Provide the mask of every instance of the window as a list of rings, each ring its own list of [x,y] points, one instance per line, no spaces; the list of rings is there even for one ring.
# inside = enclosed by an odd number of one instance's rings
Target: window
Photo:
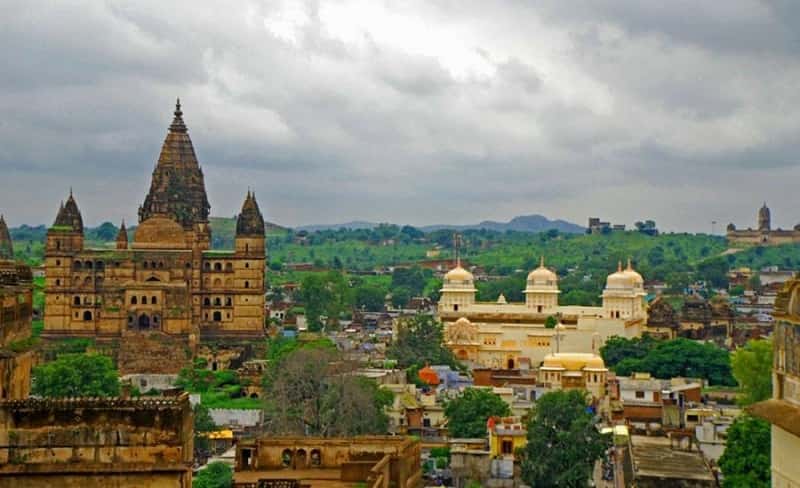
[[[92,319],[92,312],[90,311],[85,311],[83,314],[83,320],[86,321],[91,321]]]
[[[221,312],[217,311],[213,312],[213,321],[218,322],[222,320],[222,317]]]
[[[73,304],[76,305],[80,305],[81,303],[81,301],[80,296],[75,296],[73,300]]]
[[[244,288],[249,288],[250,286],[250,285],[249,281],[245,281],[244,284]]]
[[[56,279],[55,284],[57,285],[55,286],[59,286],[61,285],[61,281],[60,279]]]
[[[58,240],[56,242],[56,249],[59,250],[61,249],[61,242],[62,241]]]
[[[458,304],[454,304],[453,306],[453,310],[456,311],[458,311],[459,307]]]
[[[431,427],[431,422],[429,418],[424,418],[423,421],[423,427]]]
[[[61,265],[61,261],[60,260],[56,260],[56,266],[60,266]]]
[[[222,266],[221,263],[218,262],[214,264],[214,270],[216,271],[220,271],[222,270]]]
[[[81,269],[82,265],[83,264],[79,261],[75,261],[73,264],[73,268],[77,270]]]
[[[158,297],[154,296],[152,297],[151,298],[151,304],[156,305],[158,302],[157,298]]]
[[[93,267],[93,263],[90,261],[86,261],[84,265],[85,268],[88,269],[92,269]]]
[[[210,298],[206,297],[205,297],[203,301],[204,306],[210,306],[211,304]]]
[[[148,269],[149,265],[148,262],[145,261],[143,264],[143,268],[146,269]]]
[[[204,264],[204,268],[207,272],[208,271],[212,268],[211,267],[210,263],[206,262]]]
[[[142,305],[146,305],[147,303],[147,298],[146,296],[142,296],[141,299],[141,303]]]
[[[250,267],[250,263],[248,262],[245,263],[245,268],[249,268]],[[313,451],[312,452],[313,454]]]
[[[233,267],[231,263],[226,263],[225,270],[230,272],[231,271],[233,270]]]
[[[137,305],[138,303],[137,298],[136,296],[132,296],[131,299],[131,305]]]
[[[513,454],[513,442],[509,440],[503,440],[501,446],[502,455],[503,454]]]
[[[635,397],[638,399],[642,399],[646,396],[645,395],[644,391],[636,391],[635,393]]]
[[[163,269],[164,267],[164,262],[162,261],[158,263],[158,268],[159,268]]]
[[[214,305],[217,306],[221,306],[221,299],[218,297],[217,296],[214,300]]]
[[[232,301],[231,297],[226,297],[225,304],[227,306],[232,306]]]

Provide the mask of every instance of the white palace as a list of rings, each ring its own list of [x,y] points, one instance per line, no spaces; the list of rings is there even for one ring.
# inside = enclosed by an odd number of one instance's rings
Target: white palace
[[[502,368],[539,367],[546,355],[554,352],[597,353],[608,338],[615,335],[628,338],[640,336],[647,321],[643,277],[632,268],[630,260],[626,269],[619,265],[617,271],[608,276],[600,307],[559,305],[558,275],[545,266],[543,257],[540,266],[528,274],[524,303],[508,303],[502,294],[496,302],[477,302],[473,274],[459,265],[445,274],[437,313],[444,324],[446,344],[459,359],[475,367]],[[549,316],[553,317],[558,325],[549,328],[545,325]]]

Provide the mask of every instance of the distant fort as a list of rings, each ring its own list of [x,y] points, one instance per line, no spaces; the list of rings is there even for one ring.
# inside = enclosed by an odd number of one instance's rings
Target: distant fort
[[[783,229],[771,230],[771,215],[770,210],[765,203],[759,210],[757,219],[758,225],[757,229],[748,228],[744,230],[737,230],[736,226],[731,222],[727,227],[727,237],[729,244],[768,245],[777,245],[791,243],[800,242],[800,224],[796,225],[793,230],[785,230]]]

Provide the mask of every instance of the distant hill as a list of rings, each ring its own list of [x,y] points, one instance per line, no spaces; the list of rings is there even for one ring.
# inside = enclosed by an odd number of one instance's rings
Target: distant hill
[[[567,233],[580,234],[585,232],[585,228],[579,225],[559,219],[555,220],[551,220],[541,215],[535,214],[533,215],[519,216],[515,217],[508,222],[485,221],[472,225],[434,225],[421,227],[420,229],[426,232],[444,229],[463,230],[484,229],[504,232],[508,230],[533,233],[544,232],[552,229],[556,229],[560,232]]]
[[[477,224],[459,225],[441,224],[418,227],[421,231],[428,232],[444,229],[460,230],[485,229],[503,232],[509,230],[533,233],[544,232],[554,228],[561,232],[577,234],[584,233],[585,228],[576,224],[562,220],[551,220],[539,214],[535,215],[517,216],[508,222],[484,221]],[[294,230],[313,232],[317,231],[347,229],[372,229],[379,226],[379,223],[364,221],[353,221],[345,223],[326,225],[325,224],[300,226]]]

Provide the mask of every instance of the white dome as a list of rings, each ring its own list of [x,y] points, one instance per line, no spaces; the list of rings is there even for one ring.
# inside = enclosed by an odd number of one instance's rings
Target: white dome
[[[444,275],[444,282],[446,283],[451,282],[449,283],[460,284],[471,283],[474,279],[473,275],[468,271],[459,265],[457,267],[451,270]]]
[[[527,277],[527,283],[526,292],[545,291],[558,291],[558,277],[556,273],[544,266],[544,258],[542,257],[540,262],[540,266],[529,273]]]
[[[606,288],[608,290],[643,288],[644,281],[641,275],[632,268],[631,262],[629,259],[627,268],[624,271],[620,262],[618,266],[618,270],[607,277]]]

